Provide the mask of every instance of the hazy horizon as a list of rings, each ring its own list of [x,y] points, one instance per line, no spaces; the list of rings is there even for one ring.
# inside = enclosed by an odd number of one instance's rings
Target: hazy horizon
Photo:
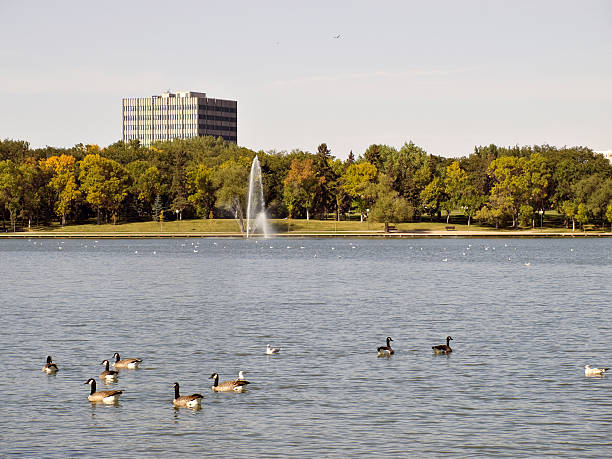
[[[398,147],[411,140],[429,153],[448,157],[468,155],[476,145],[580,145],[599,150],[612,150],[610,130],[612,123],[612,2],[596,0],[581,2],[539,0],[528,2],[446,1],[422,2],[384,1],[375,5],[364,1],[313,2],[298,6],[277,1],[220,3],[180,1],[171,9],[160,1],[108,2],[102,5],[73,1],[57,3],[5,1],[0,4],[0,36],[7,45],[0,51],[3,63],[0,73],[0,137],[29,141],[33,148],[46,146],[69,147],[82,142],[107,146],[121,139],[121,100],[125,97],[147,97],[169,89],[205,92],[210,97],[238,100],[238,144],[257,151],[300,149],[313,152],[325,141],[336,157],[345,158],[351,150],[357,157],[373,142]]]

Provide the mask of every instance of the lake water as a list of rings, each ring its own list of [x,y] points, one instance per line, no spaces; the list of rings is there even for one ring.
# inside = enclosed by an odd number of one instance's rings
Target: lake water
[[[122,457],[214,456],[233,457],[444,457],[487,456],[528,457],[612,457],[612,377],[585,378],[583,365],[611,366],[612,245],[609,240],[585,239],[565,240],[463,239],[429,240],[311,239],[33,240],[0,240],[0,304],[3,321],[0,337],[0,440],[0,456],[75,457],[96,455]],[[122,371],[114,388],[125,390],[118,405],[92,405],[86,400],[90,388],[82,383],[101,372],[100,362],[114,353],[144,359],[140,370]],[[252,383],[244,394],[213,393],[209,376],[216,371],[222,380],[233,379],[241,369]],[[182,394],[203,393],[202,410],[173,409],[173,382],[180,381]],[[390,335],[397,353],[389,359],[377,357],[376,349]],[[442,343],[449,334],[454,352],[448,356],[433,355],[431,346]],[[54,377],[39,371],[50,354],[61,369]],[[265,356],[266,343],[284,348],[278,356]]]

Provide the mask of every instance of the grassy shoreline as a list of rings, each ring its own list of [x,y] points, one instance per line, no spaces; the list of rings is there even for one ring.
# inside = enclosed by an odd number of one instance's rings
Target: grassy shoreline
[[[277,220],[269,220],[272,237],[356,237],[401,238],[482,237],[611,237],[612,233],[608,231],[594,230],[584,231],[553,227],[515,229],[497,229],[473,225],[468,225],[423,222],[419,223],[404,223],[394,224],[395,231],[384,233],[384,224],[353,221],[311,220]],[[97,225],[93,224],[73,225],[62,227],[58,225],[47,227],[37,227],[14,233],[0,233],[0,238],[28,238],[32,237],[51,238],[156,238],[227,237],[240,238],[244,237],[236,221],[230,219],[194,220],[159,222],[141,222]]]

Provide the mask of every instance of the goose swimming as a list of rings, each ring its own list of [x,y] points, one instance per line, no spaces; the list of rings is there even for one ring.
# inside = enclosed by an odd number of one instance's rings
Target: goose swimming
[[[448,354],[452,352],[452,348],[449,345],[449,341],[454,339],[452,337],[448,336],[446,338],[446,344],[432,346],[434,353],[439,354]]]
[[[115,352],[112,357],[115,358],[115,362],[113,363],[113,367],[120,369],[136,369],[142,361],[142,359],[136,358],[131,358],[121,359],[119,353]]]
[[[604,376],[604,375],[609,368],[591,368],[589,364],[585,365],[585,376]]]
[[[203,399],[203,395],[196,393],[189,395],[180,396],[179,389],[179,383],[175,382],[173,386],[175,393],[173,401],[173,405],[179,407],[184,407],[197,408],[201,407],[201,400]]]
[[[109,361],[107,360],[103,360],[100,365],[105,365],[105,370],[99,375],[100,379],[108,382],[111,381],[116,381],[118,376],[118,372],[113,370],[109,370]]]
[[[270,347],[270,344],[267,344],[266,353],[268,355],[280,353],[281,349],[280,347]]]
[[[380,357],[388,357],[394,354],[394,350],[391,347],[390,342],[394,340],[390,337],[386,337],[386,346],[381,346],[377,348],[379,358]]]
[[[87,399],[91,402],[101,402],[107,404],[112,404],[118,402],[119,397],[123,391],[119,390],[96,391],[96,383],[95,379],[91,378],[83,384],[89,384],[91,387],[91,392]]]
[[[229,392],[233,391],[238,392],[243,392],[246,385],[250,384],[249,381],[237,379],[235,380],[226,381],[219,383],[219,376],[217,373],[213,373],[209,378],[214,380],[212,390],[216,392]]]
[[[48,374],[54,374],[59,370],[56,364],[52,362],[52,358],[51,356],[47,356],[47,360],[45,365],[42,367],[42,371]]]

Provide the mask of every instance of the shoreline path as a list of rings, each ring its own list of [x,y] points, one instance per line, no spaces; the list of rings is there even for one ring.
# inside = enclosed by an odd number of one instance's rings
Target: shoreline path
[[[535,231],[531,230],[519,231],[499,231],[493,230],[483,231],[443,230],[439,231],[433,230],[416,230],[412,231],[395,231],[387,233],[380,231],[348,231],[326,232],[301,232],[279,233],[273,234],[270,238],[374,238],[391,239],[414,238],[582,238],[586,237],[591,238],[612,237],[612,232],[587,232],[579,231],[573,232]],[[144,239],[167,238],[244,238],[245,236],[239,232],[109,232],[63,232],[27,231],[29,232],[0,233],[0,239],[26,239],[35,238],[58,239]],[[254,234],[254,238],[262,237],[262,235]]]

